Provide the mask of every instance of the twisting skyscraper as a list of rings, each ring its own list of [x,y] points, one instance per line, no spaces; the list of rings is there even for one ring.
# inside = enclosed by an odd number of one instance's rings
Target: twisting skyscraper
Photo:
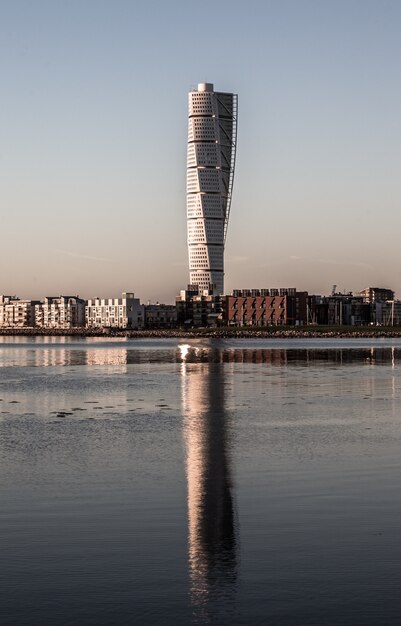
[[[224,248],[229,218],[235,163],[237,124],[237,94],[215,92],[211,83],[200,83],[197,89],[189,93],[188,145],[187,160],[187,219],[190,283],[198,286],[201,291],[212,288],[215,295],[224,293]]]

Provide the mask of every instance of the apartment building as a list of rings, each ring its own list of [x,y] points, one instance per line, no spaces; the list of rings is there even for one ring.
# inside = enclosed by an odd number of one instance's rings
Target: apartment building
[[[379,302],[383,302],[391,300],[394,300],[394,291],[390,289],[386,288],[372,287],[368,287],[359,292],[359,294],[363,299],[364,303],[369,303],[371,304]]]
[[[156,328],[174,328],[177,324],[177,309],[175,305],[167,305],[158,303],[154,304],[148,304],[144,306],[145,316],[145,327],[149,329]]]
[[[96,298],[88,300],[85,309],[85,323],[88,328],[129,328],[136,329],[143,328],[145,316],[144,305],[141,305],[139,298],[135,298],[133,292],[123,292],[122,298],[110,298],[106,299]]]
[[[375,304],[366,302],[362,295],[354,295],[350,292],[348,293],[336,293],[329,296],[320,296],[316,295],[311,297],[314,302],[314,311],[315,309],[314,321],[319,325],[327,325],[331,326],[342,325],[348,325],[357,326],[368,325],[373,321]]]
[[[380,302],[376,303],[375,308],[375,322],[377,325],[390,326],[401,326],[401,301],[395,299],[384,302]]]
[[[187,290],[182,290],[176,299],[177,323],[181,326],[192,326],[199,327],[214,326],[223,321],[223,314],[224,296],[214,295],[206,290],[200,291],[198,285],[188,285]]]
[[[258,326],[281,325],[300,325],[308,323],[308,292],[299,292],[294,288],[281,288],[279,289],[250,289],[234,290],[231,295],[225,297],[224,318],[226,324],[230,326]]]
[[[22,300],[15,296],[0,295],[0,327],[5,328],[27,328],[34,326],[35,322],[35,306],[39,301],[26,300]]]
[[[85,301],[77,296],[60,296],[58,297],[46,297],[42,302],[35,304],[35,326],[44,328],[67,329],[84,326],[85,322]]]

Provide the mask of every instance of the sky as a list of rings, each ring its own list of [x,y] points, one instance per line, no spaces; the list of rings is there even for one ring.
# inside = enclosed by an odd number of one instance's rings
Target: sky
[[[338,291],[357,291],[368,286],[392,287],[401,298],[401,2],[397,0],[146,0],[0,0],[0,293],[38,299],[47,295],[78,294],[82,297],[116,297],[123,291],[133,291],[143,301],[172,302],[189,281],[186,235],[186,196],[187,92],[201,82],[213,82],[216,90],[239,94],[237,163],[225,255],[225,292],[238,288],[294,287],[318,294],[330,293],[335,283]]]

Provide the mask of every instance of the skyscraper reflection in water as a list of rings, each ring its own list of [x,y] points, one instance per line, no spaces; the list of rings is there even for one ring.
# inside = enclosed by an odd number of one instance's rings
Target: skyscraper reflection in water
[[[224,388],[225,364],[209,362],[196,362],[196,349],[180,345],[180,355],[182,362],[182,399],[184,419],[184,434],[186,449],[186,468],[188,492],[188,553],[191,595],[196,617],[207,622],[211,618],[222,623],[229,619],[234,609],[238,566],[238,543],[236,517],[231,485],[229,425],[225,409]]]

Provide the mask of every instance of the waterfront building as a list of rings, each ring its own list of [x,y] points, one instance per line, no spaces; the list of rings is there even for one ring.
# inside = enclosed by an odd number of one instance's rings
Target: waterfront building
[[[175,305],[170,305],[155,303],[157,304],[150,304],[150,303],[144,306],[145,326],[147,329],[158,328],[174,328],[177,324],[177,309]]]
[[[390,289],[385,288],[373,287],[368,287],[359,292],[363,298],[365,303],[369,303],[372,304],[378,302],[382,302],[394,300],[394,291]]]
[[[100,299],[100,298],[89,299],[85,308],[85,323],[88,328],[129,328],[136,329],[143,328],[144,324],[144,306],[140,304],[140,299],[135,297],[133,292],[124,292],[121,298]]]
[[[385,302],[376,302],[374,306],[375,321],[377,325],[390,326],[401,326],[401,301],[392,299]]]
[[[84,326],[85,322],[85,301],[77,296],[60,296],[58,297],[46,297],[42,302],[35,304],[35,326],[44,328],[67,329]]]
[[[355,295],[351,292],[347,293],[335,293],[328,296],[313,296],[315,312],[315,320],[317,324],[333,326],[342,325],[349,325],[356,326],[369,325],[373,320],[373,311],[374,305],[364,301],[363,295]]]
[[[198,87],[189,93],[187,167],[187,228],[190,283],[198,286],[201,293],[205,291],[207,295],[222,295],[224,291],[224,250],[230,211],[235,163],[237,128],[237,94],[216,92],[212,83],[200,83]]]
[[[281,325],[302,325],[308,323],[308,317],[309,297],[307,292],[299,292],[294,288],[266,289],[250,289],[234,290],[232,294],[225,297],[224,320],[228,326],[258,326]]]
[[[34,326],[35,322],[35,306],[39,301],[26,300],[22,300],[15,296],[0,295],[0,327],[5,328],[28,328]]]
[[[223,321],[223,310],[224,296],[216,296],[209,293],[201,293],[196,285],[188,285],[187,290],[182,290],[176,299],[177,319],[177,323],[181,326],[191,326],[200,327],[215,326]]]

